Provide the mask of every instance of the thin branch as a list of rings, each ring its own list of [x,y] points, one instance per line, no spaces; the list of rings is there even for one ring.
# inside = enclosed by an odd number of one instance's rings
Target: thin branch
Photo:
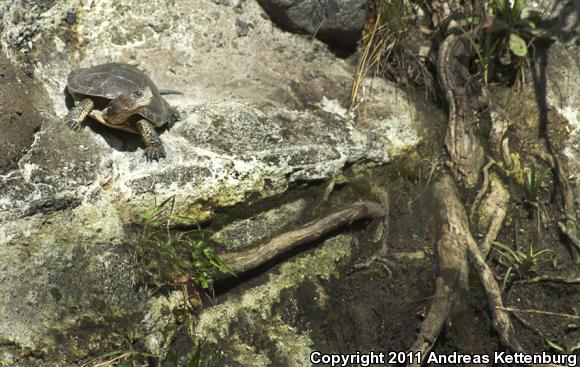
[[[551,316],[563,317],[573,319],[580,319],[580,316],[568,314],[558,313],[547,311],[540,310],[526,309],[520,309],[508,307],[498,307],[498,309],[509,312],[515,312],[539,314]]]
[[[384,209],[378,204],[370,201],[360,201],[320,219],[315,220],[303,226],[302,228],[285,233],[274,238],[269,242],[255,248],[238,252],[228,253],[220,256],[220,260],[226,264],[231,272],[237,275],[256,268],[272,260],[281,254],[290,250],[302,244],[318,239],[328,233],[342,226],[361,219],[370,218],[380,218],[384,217],[385,213]]]

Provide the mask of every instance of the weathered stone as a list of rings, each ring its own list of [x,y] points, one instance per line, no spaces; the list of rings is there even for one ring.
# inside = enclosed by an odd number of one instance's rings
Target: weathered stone
[[[3,55],[0,46],[0,132],[0,174],[4,174],[17,167],[18,162],[23,155],[29,150],[42,123],[42,108],[29,108],[35,101],[42,101],[45,106],[47,97],[37,83],[15,66]]]
[[[254,245],[261,244],[274,234],[279,232],[282,228],[296,222],[303,213],[306,208],[306,202],[300,199],[260,214],[255,217],[235,222],[227,226],[220,231],[212,235],[211,239],[221,244],[230,251],[236,251]]]
[[[311,253],[281,265],[278,274],[272,274],[267,283],[248,290],[239,297],[234,297],[226,302],[206,309],[200,317],[195,328],[195,336],[224,346],[225,359],[231,364],[236,363],[241,366],[269,366],[273,365],[300,366],[310,365],[309,354],[314,343],[307,333],[290,326],[285,317],[293,317],[294,311],[281,308],[280,304],[288,297],[296,302],[294,295],[307,298],[313,308],[324,309],[332,307],[334,301],[329,298],[322,284],[334,277],[336,264],[341,261],[346,261],[350,258],[352,249],[352,238],[345,235],[339,235],[325,242],[322,246]],[[260,350],[256,350],[256,339],[260,340]]]
[[[283,29],[300,32],[315,36],[332,45],[345,49],[354,49],[359,39],[370,12],[371,2],[367,0],[326,0],[322,1],[312,0],[301,1],[295,0],[258,0],[273,20]]]
[[[567,48],[557,43],[555,43],[550,46],[546,61],[542,63],[544,68],[547,92],[545,97],[550,106],[553,106],[564,119],[564,121],[549,121],[553,124],[558,124],[563,122],[569,124],[569,137],[564,151],[568,159],[568,168],[576,198],[580,197],[580,60],[580,47],[571,45]],[[576,209],[580,211],[580,205]]]

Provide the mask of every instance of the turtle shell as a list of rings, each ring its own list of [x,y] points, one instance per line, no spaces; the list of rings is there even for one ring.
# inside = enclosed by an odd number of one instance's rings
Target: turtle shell
[[[82,68],[74,70],[69,74],[67,86],[69,92],[76,100],[81,96],[93,96],[110,100],[114,99],[120,95],[126,93],[149,86],[153,94],[152,102],[145,108],[137,113],[158,127],[162,126],[171,120],[176,111],[169,104],[162,96],[158,89],[149,77],[143,72],[137,68],[128,64],[114,63],[109,63],[87,68]]]

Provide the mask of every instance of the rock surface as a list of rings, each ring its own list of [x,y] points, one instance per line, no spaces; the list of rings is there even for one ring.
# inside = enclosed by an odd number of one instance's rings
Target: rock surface
[[[367,0],[326,0],[322,1],[312,0],[301,1],[297,0],[258,0],[269,15],[281,28],[291,31],[298,31],[320,39],[342,49],[353,50],[356,46],[370,12],[371,2]]]
[[[396,88],[380,80],[373,80],[373,93],[365,103],[365,118],[350,119],[346,111],[354,65],[336,58],[324,44],[278,30],[262,13],[258,3],[191,0],[169,0],[165,6],[137,1],[56,1],[5,1],[0,4],[2,19],[2,75],[11,79],[0,90],[10,103],[1,105],[1,114],[16,113],[7,123],[15,138],[0,146],[0,156],[10,158],[2,164],[0,179],[0,346],[0,365],[11,365],[21,360],[24,365],[43,365],[49,361],[77,361],[108,352],[130,329],[136,337],[152,332],[151,327],[166,330],[175,319],[168,316],[174,304],[169,298],[145,299],[144,289],[137,287],[127,231],[134,210],[153,207],[155,201],[175,194],[178,212],[201,221],[213,217],[216,209],[278,195],[298,183],[323,181],[341,173],[345,167],[383,164],[414,148],[421,141],[420,123],[425,113]],[[185,94],[166,97],[181,112],[183,119],[162,135],[168,159],[147,164],[139,138],[90,123],[79,133],[68,130],[60,118],[67,112],[64,90],[67,73],[74,69],[112,61],[134,63],[147,72],[160,88],[179,90]],[[163,354],[171,333],[150,334],[144,344],[153,352]],[[331,261],[326,269],[304,264],[314,278],[319,270],[328,273],[333,266]],[[23,105],[27,105],[21,116],[16,111]]]
[[[572,45],[565,47],[557,43],[551,45],[544,64],[545,66],[547,93],[546,95],[547,103],[557,111],[561,116],[560,121],[548,121],[553,124],[564,123],[568,124],[568,138],[565,144],[564,152],[568,160],[568,168],[575,193],[575,198],[580,198],[580,62],[578,57],[580,50],[578,46]],[[578,202],[576,208],[580,214],[580,202]]]
[[[16,162],[29,150],[42,123],[42,115],[46,109],[47,96],[43,89],[30,77],[12,65],[11,61],[0,53],[0,109],[3,115],[0,121],[0,144],[2,151],[0,159],[0,174],[4,174],[16,168]],[[40,105],[38,109],[31,109],[27,107],[37,101],[45,101],[44,106]]]

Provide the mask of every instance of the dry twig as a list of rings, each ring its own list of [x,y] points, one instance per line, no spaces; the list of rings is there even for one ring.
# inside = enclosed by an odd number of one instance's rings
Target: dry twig
[[[256,268],[272,260],[281,254],[302,244],[318,239],[324,235],[344,225],[361,219],[370,218],[384,218],[385,212],[380,205],[369,201],[360,201],[320,219],[315,220],[303,226],[302,228],[285,233],[274,238],[269,242],[255,248],[238,252],[228,253],[220,256],[220,258],[228,267],[231,272],[237,275]]]

